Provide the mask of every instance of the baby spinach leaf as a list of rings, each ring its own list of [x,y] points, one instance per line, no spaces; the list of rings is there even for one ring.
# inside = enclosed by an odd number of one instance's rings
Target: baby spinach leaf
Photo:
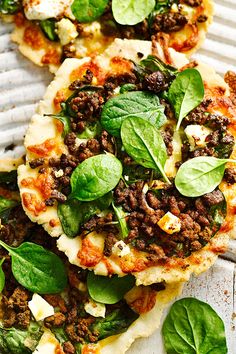
[[[22,1],[20,0],[1,0],[0,3],[0,12],[4,14],[13,14],[18,11],[19,11],[22,5]]]
[[[171,85],[168,92],[168,98],[175,112],[175,115],[178,121],[176,129],[178,130],[184,117],[191,111],[201,103],[204,97],[204,85],[200,73],[195,69],[190,68],[185,70],[178,74],[178,75]]]
[[[76,199],[70,199],[65,203],[58,205],[58,215],[60,219],[64,233],[69,237],[73,237],[77,236],[80,232],[80,227],[81,229],[82,224],[89,220],[93,215],[106,209],[109,207],[112,201],[112,193],[109,193],[94,201],[88,202],[82,202]]]
[[[93,300],[106,304],[114,304],[121,300],[126,293],[135,285],[135,279],[133,275],[129,275],[122,277],[114,276],[110,278],[104,276],[96,275],[92,272],[88,272],[87,283],[89,294]]]
[[[142,0],[144,1],[136,0],[112,0],[112,9],[113,15],[115,19],[119,24],[126,25],[134,25],[143,21],[151,12],[154,9],[155,5],[155,0]]]
[[[164,114],[164,106],[161,105],[158,96],[149,92],[137,91],[129,92],[114,97],[107,101],[103,108],[101,118],[101,123],[104,128],[112,135],[119,137],[120,133],[120,129],[123,121],[127,118],[132,116],[132,118],[139,117],[144,119],[148,121],[158,128],[162,126],[166,122],[166,118]]]
[[[167,354],[216,354],[227,354],[227,346],[226,342],[224,324],[222,320],[214,310],[208,304],[193,298],[185,298],[175,302],[165,320],[163,325],[162,332],[164,340],[164,343]]]
[[[95,200],[103,196],[113,189],[118,183],[122,175],[122,164],[114,155],[110,154],[101,154],[96,156],[88,158],[79,165],[77,167],[73,172],[71,178],[71,185],[72,189],[71,198],[75,198],[82,201],[90,201]]]
[[[214,157],[206,156],[201,156],[189,160],[182,164],[179,169],[175,178],[175,185],[179,192],[183,195],[189,197],[197,197],[213,191],[221,182],[223,178],[226,163],[230,160],[224,159],[219,159]]]
[[[112,204],[116,217],[118,220],[120,228],[122,239],[126,238],[128,236],[129,232],[128,226],[125,218],[126,216],[126,214],[121,206],[116,207],[113,202]]]
[[[52,19],[45,19],[47,20],[43,20],[39,23],[42,30],[45,35],[49,40],[53,41],[57,41],[58,39],[58,37],[56,31],[56,20]]]
[[[104,318],[97,318],[90,327],[90,331],[98,333],[98,340],[101,340],[110,336],[118,334],[125,332],[128,328],[139,316],[139,315],[130,309],[128,305],[124,304],[123,306],[116,309]]]
[[[120,94],[122,94],[126,92],[132,91],[136,91],[136,87],[138,87],[134,84],[125,84],[121,86],[120,89]]]
[[[176,75],[177,77],[178,71],[179,70],[163,62],[158,58],[154,56],[150,55],[145,59],[144,59],[139,63],[142,65],[147,69],[152,72],[161,71],[167,78],[171,78],[174,79]]]
[[[126,151],[132,158],[135,162],[145,167],[160,171],[163,177],[166,182],[170,183],[164,171],[164,167],[167,157],[166,148],[160,132],[149,122],[137,117],[135,118],[130,117],[124,120],[121,129],[121,134],[122,142]]]
[[[6,258],[2,258],[0,261],[0,293],[2,292],[5,286],[5,273],[3,272],[2,265],[5,259]]]
[[[12,271],[15,278],[20,284],[30,291],[42,294],[47,294],[58,293],[64,290],[67,284],[67,275],[65,267],[62,261],[58,256],[38,245],[28,242],[22,243],[19,247],[15,248],[9,246],[0,240],[0,245],[8,251],[12,258]]]
[[[71,125],[70,118],[68,116],[64,115],[64,111],[60,112],[62,113],[56,115],[52,114],[48,114],[44,116],[46,116],[54,118],[58,120],[62,123],[63,123],[64,128],[63,130],[63,134],[62,134],[64,138],[71,130]]]
[[[31,322],[28,328],[24,330],[13,328],[6,329],[0,328],[0,350],[1,354],[30,354],[35,351],[36,348],[43,333],[42,327],[36,322]]]
[[[74,1],[71,6],[71,9],[73,14],[78,21],[84,23],[93,21],[100,17],[104,12],[108,4],[108,0],[74,0]]]
[[[14,200],[8,199],[7,199],[1,196],[0,197],[0,218],[1,218],[5,221],[8,217],[11,210],[13,208],[19,204],[20,203]]]

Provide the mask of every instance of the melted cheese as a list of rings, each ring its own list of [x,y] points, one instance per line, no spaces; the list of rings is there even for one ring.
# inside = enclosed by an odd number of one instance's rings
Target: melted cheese
[[[32,313],[36,321],[41,321],[45,319],[47,317],[54,315],[54,308],[45,300],[39,295],[38,294],[34,294],[31,301],[29,301],[28,305],[30,310]]]
[[[25,13],[27,19],[32,20],[43,20],[51,18],[55,18],[63,14],[69,8],[73,1],[74,0],[23,0],[23,4]]]

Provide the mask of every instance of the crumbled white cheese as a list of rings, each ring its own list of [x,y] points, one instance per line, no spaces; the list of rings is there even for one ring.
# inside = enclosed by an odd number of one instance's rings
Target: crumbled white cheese
[[[157,190],[164,189],[165,187],[165,183],[163,181],[157,180],[153,180],[151,186],[151,188]]]
[[[64,173],[62,169],[59,170],[54,172],[55,177],[58,178],[62,177]]]
[[[87,313],[95,317],[101,317],[105,318],[106,308],[104,304],[96,302],[91,299],[86,303],[85,304],[84,308]]]
[[[206,137],[213,131],[211,129],[201,125],[188,125],[185,129],[185,133],[188,139],[190,146],[190,150],[192,151],[196,149],[197,148],[202,148],[206,146],[206,140],[205,142]]]
[[[149,188],[148,184],[146,183],[145,182],[143,189],[142,188],[142,193],[146,194],[148,192]]]
[[[117,256],[122,257],[123,257],[129,254],[130,252],[130,247],[127,245],[121,240],[117,242],[116,242],[112,248],[112,253]]]
[[[77,33],[76,27],[69,19],[63,18],[62,20],[57,23],[57,30],[58,36],[62,45],[65,45],[71,42],[72,41],[78,36],[78,31]]]
[[[38,344],[38,345],[33,353],[34,354],[55,354],[59,346],[59,343],[55,337],[50,331],[46,331],[42,336]],[[59,349],[58,352],[59,354]]]
[[[43,20],[51,18],[55,18],[64,13],[65,9],[67,9],[71,4],[71,0],[23,0],[23,5],[25,14],[27,19],[32,20]]]
[[[36,321],[40,321],[45,319],[47,317],[54,315],[54,308],[45,300],[39,295],[38,294],[34,294],[31,301],[29,301],[28,305]]]
[[[179,11],[178,6],[175,2],[171,7],[171,12],[178,12]]]
[[[176,232],[179,232],[181,228],[181,220],[170,212],[168,212],[159,220],[158,225],[162,230],[169,234],[172,234]]]

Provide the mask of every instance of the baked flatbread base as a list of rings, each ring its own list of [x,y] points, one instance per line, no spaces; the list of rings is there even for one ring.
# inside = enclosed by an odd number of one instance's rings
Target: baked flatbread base
[[[36,157],[27,147],[43,143],[49,139],[55,139],[57,148],[50,151],[47,157],[57,156],[66,151],[61,134],[58,130],[54,120],[43,115],[57,112],[53,100],[58,93],[66,90],[79,67],[90,61],[90,57],[83,59],[67,59],[58,71],[54,80],[47,89],[44,99],[40,103],[36,113],[33,117],[25,139],[25,145],[27,152],[27,163],[19,167],[18,171],[19,177],[18,182],[25,211],[31,220],[43,225],[45,229],[51,236],[60,237],[58,241],[58,248],[66,253],[70,262],[83,268],[77,255],[81,249],[82,241],[80,236],[71,239],[64,235],[57,213],[57,206],[47,207],[44,211],[37,214],[31,206],[24,202],[24,196],[29,195],[39,203],[43,201],[42,196],[37,189],[24,185],[23,181],[28,178],[38,179],[38,169],[31,170],[28,161]],[[234,196],[236,192],[235,186],[228,186],[223,182],[220,187],[226,195],[228,207],[227,225],[218,232],[206,246],[199,251],[184,259],[177,259],[171,258],[165,266],[154,266],[144,270],[130,271],[136,277],[137,285],[141,284],[148,285],[157,282],[165,281],[169,283],[180,281],[187,281],[192,273],[198,274],[206,270],[215,262],[217,255],[226,251],[228,240],[234,233],[235,221],[233,210],[236,203]],[[110,58],[117,55],[137,61],[137,52],[143,53],[144,57],[151,53],[151,43],[144,41],[116,39],[114,43],[104,54],[96,58],[96,62],[104,70],[109,70]],[[225,105],[229,105],[227,97],[229,93],[228,87],[222,78],[216,74],[214,70],[206,65],[199,63],[197,67],[205,81],[206,96],[216,97],[217,103],[217,111],[225,111]],[[116,275],[124,276],[127,271],[122,271],[119,257],[112,256],[99,262],[95,267],[91,268],[97,274],[108,275],[107,263]],[[103,253],[104,241],[104,235],[91,233],[85,238]],[[170,49],[170,54],[174,65],[179,68],[189,63],[185,56]],[[137,250],[134,256],[131,252],[132,259],[128,257],[125,261],[128,268],[134,259],[139,265],[142,256],[140,251],[140,258],[136,258]],[[234,108],[230,107],[227,111],[231,115],[231,119],[235,121],[236,114]],[[158,46],[158,52],[163,60],[163,53]]]

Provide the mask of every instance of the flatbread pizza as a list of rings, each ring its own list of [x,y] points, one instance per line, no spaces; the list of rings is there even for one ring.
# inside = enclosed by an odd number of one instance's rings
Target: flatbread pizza
[[[141,286],[135,286],[133,277],[115,278],[96,277],[92,273],[70,265],[63,253],[59,252],[54,238],[49,239],[42,227],[31,222],[25,214],[21,206],[17,183],[16,169],[6,173],[6,168],[0,162],[0,216],[1,220],[0,239],[1,244],[0,255],[0,350],[1,354],[69,354],[73,353],[82,354],[104,354],[113,352],[125,353],[136,338],[150,336],[159,326],[163,309],[181,292],[182,284],[178,283],[166,286],[162,283],[147,287]],[[14,269],[15,263],[14,252],[20,252],[21,258]],[[60,259],[63,263],[62,269],[58,274],[56,270]],[[102,292],[100,283],[106,284],[108,290]],[[47,262],[47,271],[39,264]],[[25,248],[30,255],[29,259],[23,251]],[[58,281],[60,285],[55,291],[54,286]],[[45,260],[53,257],[53,264]],[[40,256],[37,262],[37,255],[39,251]],[[99,302],[95,301],[99,295]]]
[[[83,268],[88,268],[101,275],[119,275],[134,274],[137,283],[146,285],[157,282],[187,281],[192,273],[199,273],[208,269],[219,254],[225,251],[229,237],[234,234],[235,218],[235,198],[234,137],[235,109],[229,97],[229,88],[222,78],[216,74],[212,68],[196,61],[189,63],[185,56],[171,49],[167,52],[172,66],[165,64],[165,54],[157,43],[155,51],[159,56],[152,56],[152,43],[143,41],[131,41],[116,39],[114,44],[102,55],[94,59],[69,59],[64,62],[33,117],[25,139],[27,162],[18,169],[18,181],[24,210],[30,219],[40,224],[53,236],[59,237],[58,246],[68,257],[71,263]]]
[[[103,0],[99,2],[91,1],[84,3],[78,0],[69,0],[65,1],[57,0],[41,0],[37,1],[27,0],[4,0],[0,6],[0,11],[7,20],[12,19],[15,23],[15,29],[12,35],[12,40],[17,43],[22,54],[39,66],[48,65],[51,71],[55,72],[64,59],[72,57],[78,58],[97,55],[105,50],[116,37],[121,38],[150,40],[153,36],[159,38],[163,45],[174,48],[177,52],[183,52],[190,55],[202,44],[209,25],[212,21],[213,11],[212,0],[176,0],[160,1],[150,0],[144,3],[140,1],[129,2],[113,0],[114,1]]]

